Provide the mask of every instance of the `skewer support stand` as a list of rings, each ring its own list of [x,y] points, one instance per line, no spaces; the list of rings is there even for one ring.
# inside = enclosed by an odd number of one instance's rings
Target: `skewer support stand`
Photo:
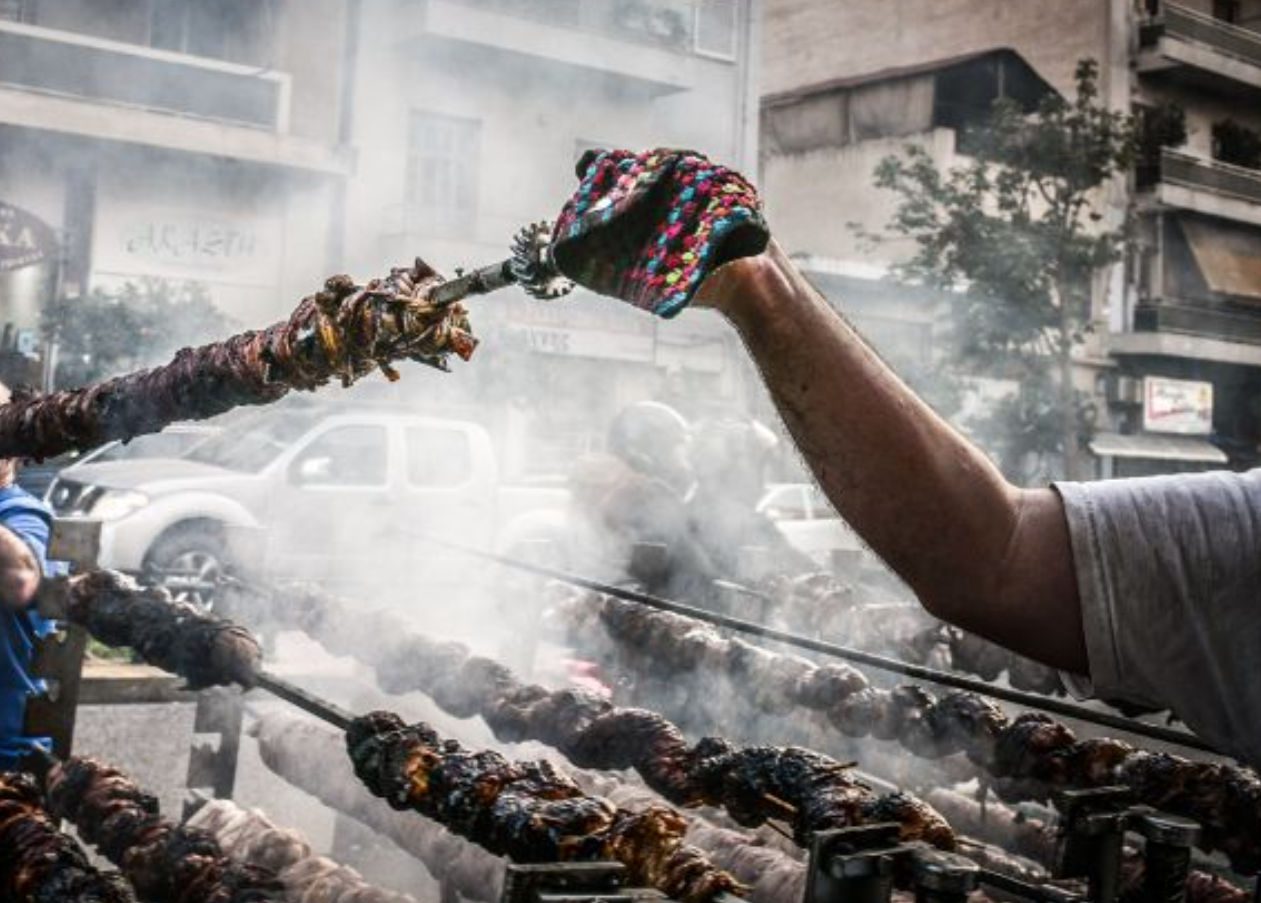
[[[899,842],[900,826],[894,822],[846,828],[816,832],[811,840],[805,903],[888,903],[891,896],[895,868],[912,852],[913,847]]]
[[[1129,789],[1124,787],[1102,787],[1082,790],[1067,790],[1056,793],[1053,801],[1063,820],[1060,830],[1059,852],[1056,871],[1057,877],[1087,879],[1091,903],[1115,903],[1120,892],[1120,870],[1124,833],[1131,814],[1130,804],[1132,799]]]
[[[917,851],[913,856],[916,903],[963,903],[977,887],[980,869],[974,862],[962,856],[925,849]]]
[[[1201,829],[1199,824],[1186,818],[1155,811],[1141,811],[1134,814],[1133,827],[1146,839],[1143,895],[1147,903],[1185,903],[1187,877],[1190,872],[1192,849],[1200,839]]]
[[[499,903],[630,903],[668,901],[666,897],[656,890],[624,887],[625,867],[620,863],[508,864],[505,869],[503,887]]]

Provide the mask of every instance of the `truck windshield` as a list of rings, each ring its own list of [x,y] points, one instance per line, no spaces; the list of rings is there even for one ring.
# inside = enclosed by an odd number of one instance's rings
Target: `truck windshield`
[[[309,413],[279,412],[268,412],[237,423],[191,449],[184,457],[188,459],[237,471],[253,473],[262,470],[297,439],[310,429],[316,418]]]

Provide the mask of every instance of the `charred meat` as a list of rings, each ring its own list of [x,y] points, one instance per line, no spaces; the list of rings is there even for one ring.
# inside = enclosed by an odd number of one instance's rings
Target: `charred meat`
[[[122,772],[92,758],[73,758],[55,765],[48,777],[49,812],[72,823],[83,838],[122,870],[141,898],[152,903],[259,903],[283,900],[283,887],[272,872],[231,861],[208,832],[174,824],[160,816],[156,798],[142,790]]]
[[[398,378],[390,362],[411,359],[442,366],[452,353],[466,360],[476,347],[462,306],[435,307],[427,301],[425,284],[435,273],[418,259],[414,267],[394,268],[388,276],[358,287],[347,275],[331,277],[319,292],[302,300],[288,319],[260,331],[243,332],[224,341],[180,351],[170,363],[77,389],[18,399],[0,408],[0,457],[44,458],[158,431],[173,421],[207,419],[239,406],[274,402],[292,390],[313,390],[337,378],[344,386],[379,368],[391,379]]]
[[[106,876],[92,866],[82,848],[69,836],[59,831],[55,823],[43,810],[40,790],[30,777],[18,774],[0,775],[0,883],[0,899],[14,903],[135,903],[135,898],[127,884],[118,875]]]
[[[67,620],[83,627],[97,640],[109,646],[133,648],[145,662],[183,677],[192,689],[231,684],[252,685],[261,662],[261,646],[255,637],[243,628],[192,605],[174,600],[166,589],[155,587],[143,587],[130,577],[113,571],[95,571],[69,578]]]
[[[713,866],[699,850],[684,843],[685,821],[676,813],[659,805],[638,813],[622,809],[601,798],[588,796],[569,778],[544,761],[513,762],[492,751],[473,752],[440,737],[425,724],[406,725],[392,713],[376,712],[356,719],[345,739],[356,774],[368,789],[397,809],[410,809],[435,820],[490,851],[523,862],[591,861],[614,860],[626,864],[630,882],[655,888],[684,903],[712,900],[721,893],[743,890],[731,876]]]

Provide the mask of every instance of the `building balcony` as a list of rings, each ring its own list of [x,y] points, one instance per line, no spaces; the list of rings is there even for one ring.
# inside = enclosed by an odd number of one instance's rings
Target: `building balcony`
[[[1140,52],[1137,63],[1139,73],[1149,77],[1166,79],[1209,90],[1233,92],[1237,96],[1242,88],[1247,94],[1261,97],[1261,33],[1223,21],[1173,2],[1161,2],[1157,12],[1140,23]]]
[[[701,27],[692,3],[685,0],[424,0],[419,33],[400,35],[409,46],[419,39],[466,47],[480,47],[530,58],[541,63],[575,68],[636,83],[655,96],[693,89],[713,67],[727,68],[735,60],[737,37],[734,18],[722,27]]]
[[[291,78],[287,74],[26,24],[0,21],[0,123],[45,130],[334,172],[348,169],[339,152],[318,143],[288,136]]]
[[[1138,176],[1139,202],[1142,207],[1174,208],[1255,225],[1261,225],[1261,171],[1198,157],[1164,147],[1155,164],[1139,167]]]

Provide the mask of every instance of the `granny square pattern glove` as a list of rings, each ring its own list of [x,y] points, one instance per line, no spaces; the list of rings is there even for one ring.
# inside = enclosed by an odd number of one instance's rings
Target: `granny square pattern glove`
[[[755,188],[739,174],[692,151],[659,149],[637,154],[626,150],[589,151],[578,164],[579,187],[558,216],[551,249],[555,263],[563,274],[597,293],[614,296],[664,317],[671,317],[687,306],[706,277],[725,262],[763,252],[770,238]]]

